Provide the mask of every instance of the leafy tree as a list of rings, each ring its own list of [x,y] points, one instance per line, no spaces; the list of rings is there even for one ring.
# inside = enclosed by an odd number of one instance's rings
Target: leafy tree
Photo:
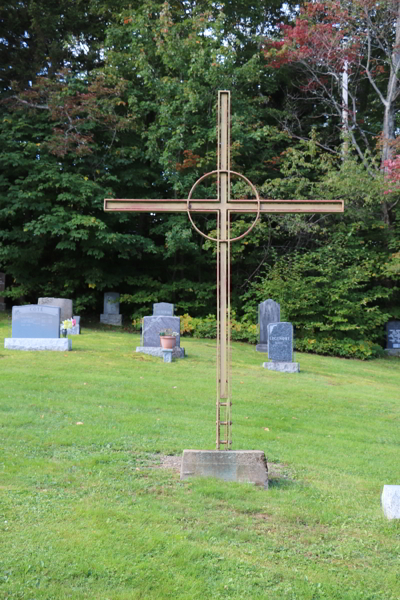
[[[385,161],[393,158],[396,151],[396,105],[400,92],[399,80],[400,66],[400,6],[397,1],[387,0],[378,3],[367,0],[330,0],[326,2],[306,2],[294,23],[282,26],[283,38],[279,41],[267,40],[265,51],[269,66],[278,67],[287,64],[295,64],[300,68],[302,93],[307,97],[323,103],[324,109],[321,123],[324,128],[333,117],[338,131],[342,128],[372,177],[376,176],[367,159],[368,154],[374,151],[376,137],[380,135],[381,163],[377,170],[385,168]],[[393,217],[391,212],[395,205],[382,198],[382,207],[385,221],[388,225]]]

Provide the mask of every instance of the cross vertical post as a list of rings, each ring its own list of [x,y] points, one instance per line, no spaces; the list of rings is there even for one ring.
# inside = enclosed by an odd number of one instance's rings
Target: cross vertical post
[[[218,304],[217,315],[218,340],[217,345],[217,376],[216,447],[218,451],[222,444],[227,451],[232,443],[231,434],[231,406],[229,369],[230,365],[230,271],[229,214],[227,208],[230,197],[230,91],[219,91],[218,96],[218,180],[219,218],[217,242],[217,258],[218,262],[217,275],[217,300]],[[223,418],[221,421],[221,410],[224,406]],[[221,440],[221,426],[224,434]]]
[[[218,131],[217,152],[217,169],[200,177],[193,185],[186,200],[148,199],[104,199],[104,210],[110,212],[160,212],[169,213],[182,212],[186,213],[194,229],[205,238],[217,243],[217,361],[216,448],[220,451],[221,445],[228,451],[232,443],[231,428],[230,354],[230,247],[231,243],[244,237],[253,229],[261,213],[287,214],[340,213],[344,211],[344,200],[298,200],[260,199],[255,186],[242,174],[232,171],[230,167],[230,91],[218,91],[218,106],[217,127]],[[230,234],[230,213],[251,213],[256,216],[246,232],[234,238]],[[215,213],[217,221],[217,236],[213,238],[201,231],[193,221],[192,213]],[[211,175],[217,175],[217,199],[193,199],[192,195],[197,185]],[[230,199],[231,175],[238,177],[251,188],[253,198]],[[229,455],[222,454],[222,463]]]

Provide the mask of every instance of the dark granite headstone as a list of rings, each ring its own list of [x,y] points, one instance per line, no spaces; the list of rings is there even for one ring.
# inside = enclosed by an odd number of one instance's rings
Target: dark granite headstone
[[[170,303],[162,302],[160,303],[154,303],[153,306],[153,316],[174,316],[174,304]]]
[[[387,338],[387,349],[400,349],[400,321],[390,321],[386,324]]]
[[[122,315],[119,314],[119,305],[120,294],[115,292],[104,292],[104,313],[100,315],[100,322],[106,324],[111,325],[122,326]]]
[[[270,299],[269,299],[259,304],[258,309],[259,339],[259,344],[256,345],[256,350],[260,352],[268,352],[268,325],[271,323],[275,323],[280,321],[280,304]]]
[[[6,310],[6,306],[4,300],[4,298],[1,293],[2,292],[5,290],[5,273],[1,272],[0,275],[0,311],[4,311]]]
[[[112,314],[119,315],[119,304],[120,294],[113,292],[104,292],[104,314]]]
[[[41,305],[27,305],[23,306],[14,306],[12,309],[12,338],[60,338],[60,317],[61,309],[60,307]]]
[[[293,360],[293,327],[291,323],[287,322],[280,322],[278,323],[270,323],[268,326],[268,356],[271,361],[290,362]]]

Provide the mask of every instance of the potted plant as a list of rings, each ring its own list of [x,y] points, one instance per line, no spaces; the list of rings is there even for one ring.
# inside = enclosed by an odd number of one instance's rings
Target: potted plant
[[[159,334],[161,346],[162,348],[171,349],[175,347],[176,343],[176,338],[178,335],[178,333],[173,331],[172,329],[168,328],[169,329],[161,330]]]

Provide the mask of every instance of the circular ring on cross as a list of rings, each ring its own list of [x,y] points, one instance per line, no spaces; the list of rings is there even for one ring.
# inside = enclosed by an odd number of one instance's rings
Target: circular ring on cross
[[[205,174],[196,181],[190,190],[187,201],[187,214],[194,229],[205,238],[211,241],[220,242],[226,242],[230,243],[241,239],[249,234],[255,226],[260,216],[260,199],[257,190],[250,180],[238,172],[218,169]],[[256,197],[257,207],[257,212],[256,217],[250,227],[242,234],[234,238],[224,239],[220,239],[209,236],[200,230],[195,224],[190,213],[191,209],[196,212],[195,208],[190,209],[190,202],[192,198],[192,195],[196,187],[206,178],[217,173],[219,179],[220,173],[226,173],[229,175],[234,175],[245,181],[250,186]],[[216,200],[216,211],[219,203]],[[245,212],[244,210],[239,212]],[[230,198],[228,201],[231,202]]]

